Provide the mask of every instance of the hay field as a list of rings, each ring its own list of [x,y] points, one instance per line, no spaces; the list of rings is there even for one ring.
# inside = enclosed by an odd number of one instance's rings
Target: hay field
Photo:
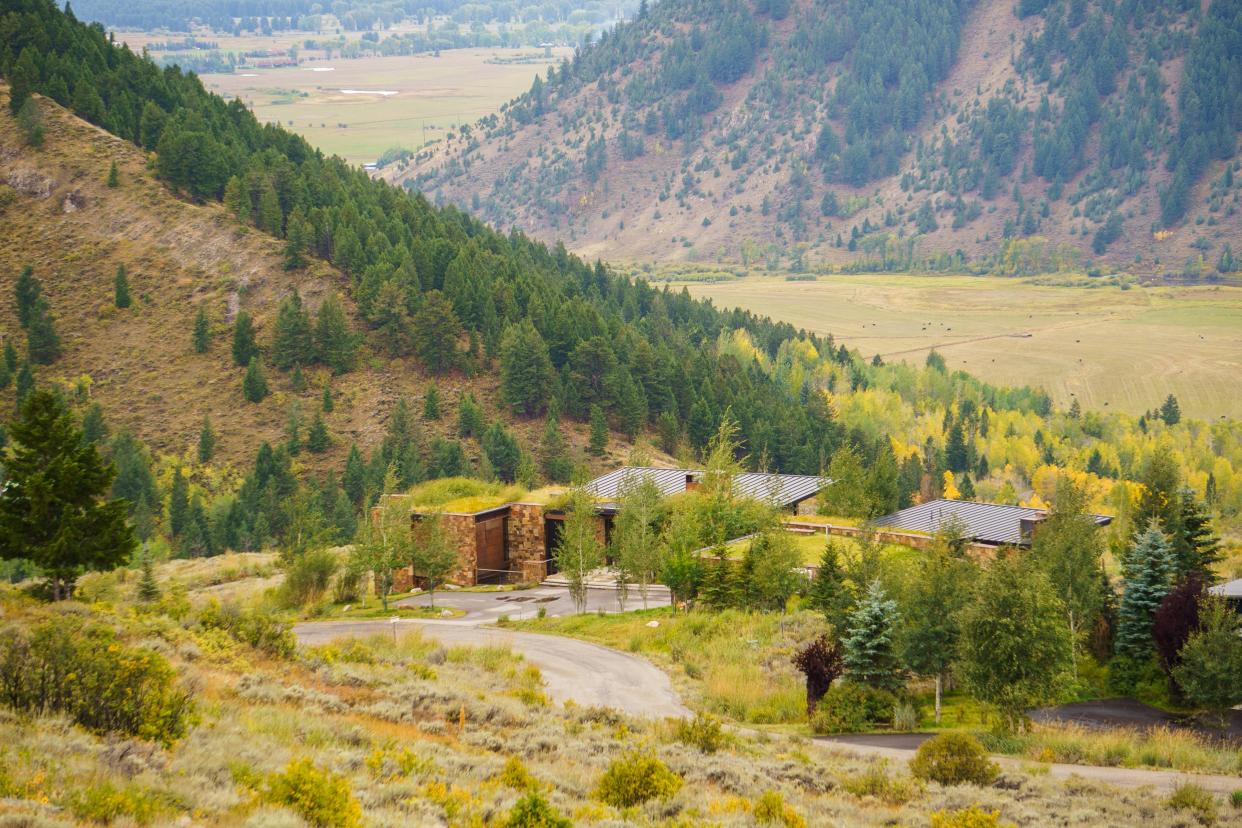
[[[530,87],[536,74],[543,74],[570,52],[566,49],[553,49],[551,58],[543,58],[543,50],[463,49],[443,51],[439,57],[428,55],[321,60],[294,67],[267,69],[246,69],[233,74],[205,74],[201,76],[207,88],[226,97],[240,97],[263,122],[277,122],[307,138],[313,145],[355,163],[374,162],[384,151],[397,145],[414,151],[426,142],[443,139],[450,127],[479,120]],[[510,60],[519,55],[537,56],[535,63],[495,63],[488,60],[502,57]]]
[[[1176,394],[1187,415],[1209,419],[1242,416],[1242,288],[1227,286],[1093,288],[1038,286],[1007,278],[877,275],[841,275],[804,283],[754,276],[727,283],[687,283],[690,294],[725,307],[739,306],[824,334],[830,333],[867,356],[879,353],[884,359],[922,362],[933,346],[944,356],[951,369],[962,369],[996,384],[1043,386],[1060,405],[1068,407],[1075,396],[1085,408],[1139,412],[1158,406],[1168,393]]]

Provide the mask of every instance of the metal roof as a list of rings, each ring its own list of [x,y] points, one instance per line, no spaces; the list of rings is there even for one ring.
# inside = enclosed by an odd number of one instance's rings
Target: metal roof
[[[1209,593],[1229,599],[1242,599],[1242,578],[1217,585],[1209,588]]]
[[[945,523],[955,518],[965,525],[964,536],[978,542],[999,545],[1026,545],[1031,541],[1021,533],[1022,520],[1039,520],[1047,516],[1047,510],[1007,505],[941,499],[917,505],[876,519],[874,525],[878,527],[909,530],[933,534]],[[1111,522],[1110,516],[1092,515],[1097,525],[1105,525]]]
[[[781,507],[789,507],[817,494],[829,482],[825,477],[746,472],[734,476],[734,492],[738,495],[767,501]],[[630,480],[646,478],[653,481],[664,497],[684,492],[688,478],[698,478],[703,474],[703,470],[682,468],[672,469],[628,466],[617,469],[589,482],[586,487],[591,494],[603,500],[616,500],[624,483]]]

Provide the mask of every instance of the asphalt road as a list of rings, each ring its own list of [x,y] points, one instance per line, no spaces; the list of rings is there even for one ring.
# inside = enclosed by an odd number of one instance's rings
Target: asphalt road
[[[441,591],[435,594],[435,605],[463,610],[467,613],[458,622],[479,624],[496,622],[502,615],[514,620],[535,618],[541,608],[550,617],[576,614],[576,610],[566,587],[541,586],[529,589],[495,592]],[[617,612],[643,608],[643,603],[636,590],[632,591],[623,608],[618,601],[615,589],[588,589],[587,594],[587,612]],[[428,606],[432,599],[424,593],[395,602],[400,606]],[[647,607],[668,606],[667,594],[661,597],[649,593]]]
[[[649,718],[688,717],[691,712],[682,705],[667,675],[644,659],[597,645],[565,637],[482,627],[476,622],[461,620],[444,622],[407,620],[396,622],[397,635],[416,629],[424,636],[446,644],[507,646],[541,669],[549,697],[559,703],[571,700],[578,705],[610,707],[630,715]],[[392,634],[393,622],[385,620],[372,621],[311,622],[295,625],[293,630],[301,644],[320,644],[342,637]]]
[[[1183,783],[1192,782],[1216,794],[1228,795],[1242,787],[1242,778],[1235,776],[1184,773],[1176,771],[1167,771],[1054,763],[1047,764],[1011,757],[992,755],[992,759],[1006,771],[1021,772],[1032,767],[1047,768],[1049,775],[1055,778],[1065,779],[1076,777],[1128,788],[1151,787],[1160,792],[1170,792]],[[822,747],[836,751],[861,756],[874,756],[900,762],[911,760],[917,751],[911,746],[920,742],[930,734],[859,734],[816,738],[815,742]]]

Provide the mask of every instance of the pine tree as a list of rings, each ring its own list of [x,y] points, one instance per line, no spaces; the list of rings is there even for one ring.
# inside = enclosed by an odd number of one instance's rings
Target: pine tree
[[[608,426],[602,408],[597,405],[592,405],[590,411],[590,425],[588,450],[595,456],[602,456],[606,450],[608,439]]]
[[[0,491],[0,560],[29,559],[50,579],[54,600],[68,598],[77,577],[86,571],[111,569],[129,558],[137,544],[127,521],[125,502],[105,499],[116,475],[115,468],[102,459],[94,443],[85,444],[70,411],[55,392],[44,390],[31,393],[22,404],[21,415],[9,428],[10,446],[5,459],[6,484]]]
[[[302,421],[300,405],[296,401],[290,405],[286,425],[286,450],[291,457],[299,454],[302,446],[301,431]]]
[[[331,413],[334,408],[334,401],[330,385],[325,385],[322,397],[321,407],[322,413]]]
[[[141,575],[136,588],[136,595],[139,601],[145,603],[152,603],[160,599],[161,593],[155,576],[153,559],[148,551],[144,549],[140,561]]]
[[[114,281],[114,302],[116,307],[123,309],[131,306],[131,299],[130,295],[126,269],[123,263],[117,269]]]
[[[204,416],[198,443],[198,459],[200,464],[204,464],[210,462],[214,456],[216,440],[210,421],[209,416]]]
[[[200,306],[197,311],[194,322],[192,338],[194,351],[199,354],[203,354],[207,352],[210,346],[210,333],[208,319],[204,308]]]
[[[1161,602],[1171,589],[1173,566],[1169,541],[1154,520],[1138,538],[1122,562],[1124,589],[1120,605],[1115,645],[1117,654],[1137,661],[1146,661],[1153,653],[1152,627],[1154,615]]]
[[[113,160],[110,165],[106,183],[107,188],[117,188],[119,185],[118,169],[115,160]]]
[[[180,537],[185,530],[189,520],[189,482],[188,477],[181,468],[177,467],[174,471],[169,499],[168,514],[169,535],[174,538]]]
[[[892,691],[899,690],[903,683],[899,662],[895,653],[894,632],[900,620],[896,602],[888,598],[879,580],[873,581],[853,612],[849,616],[848,635],[844,642],[844,657],[847,673],[853,681]]]
[[[232,354],[235,364],[239,366],[249,366],[258,355],[258,348],[256,342],[253,322],[249,314],[244,310],[239,312],[234,324],[232,347]]]
[[[287,370],[295,365],[309,363],[315,356],[310,319],[303,307],[300,295],[295,291],[281,303],[274,326],[270,354],[271,360],[278,369]]]
[[[1181,509],[1179,532],[1174,544],[1175,579],[1180,580],[1196,572],[1210,579],[1213,575],[1214,565],[1221,560],[1219,541],[1211,526],[1211,517],[1206,504],[1198,500],[1193,490],[1183,486],[1179,498]]]
[[[6,360],[0,360],[0,390],[4,390],[9,388],[13,381],[13,373]]]
[[[458,435],[464,438],[481,436],[483,431],[483,416],[482,411],[473,395],[466,392],[461,398],[458,405]]]
[[[10,373],[16,373],[18,369],[19,365],[17,353],[11,339],[6,338],[3,354],[3,363]]]
[[[292,391],[299,394],[305,391],[307,387],[307,382],[299,364],[295,364],[292,372],[290,376],[290,386]]]
[[[245,399],[250,402],[255,403],[262,401],[268,394],[268,387],[262,366],[257,356],[252,356],[249,363],[243,382],[243,394]]]
[[[968,469],[969,463],[968,454],[961,421],[954,422],[949,431],[945,449],[945,460],[949,469],[955,473],[959,473]]]
[[[462,331],[452,305],[440,292],[433,290],[424,295],[422,303],[413,317],[413,335],[415,351],[428,370],[434,374],[444,374],[455,366],[458,354],[457,343]]]
[[[482,447],[496,475],[502,482],[511,483],[516,480],[517,470],[521,457],[520,448],[516,440],[500,422],[496,420],[484,433],[481,441]]]
[[[440,400],[438,388],[434,383],[429,384],[424,398],[423,419],[429,421],[435,421],[440,419]]]
[[[108,431],[103,415],[102,407],[96,402],[89,406],[82,419],[82,426],[83,440],[89,443],[100,445],[106,441]]]
[[[330,440],[326,425],[320,412],[316,412],[316,414],[309,432],[307,440],[307,448],[310,452],[318,454],[322,453],[328,449],[330,445]]]
[[[539,332],[529,320],[524,320],[505,329],[500,349],[501,394],[503,401],[517,414],[528,416],[536,415],[544,409],[550,396],[554,373],[547,346]]]
[[[52,364],[61,354],[61,343],[48,302],[40,297],[31,315],[27,329],[27,352],[30,360],[37,364]]]

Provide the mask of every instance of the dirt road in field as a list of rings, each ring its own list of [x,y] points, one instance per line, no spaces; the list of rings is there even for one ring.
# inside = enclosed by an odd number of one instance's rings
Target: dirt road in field
[[[560,704],[570,700],[581,706],[605,706],[633,716],[650,718],[687,717],[690,713],[673,689],[668,675],[644,659],[597,645],[565,637],[483,627],[474,624],[447,622],[427,622],[404,619],[395,624],[398,636],[416,630],[424,636],[448,645],[507,646],[539,668],[543,675],[548,695]],[[311,622],[295,625],[293,630],[301,644],[322,644],[337,638],[393,634],[394,624],[387,620],[369,621]]]

